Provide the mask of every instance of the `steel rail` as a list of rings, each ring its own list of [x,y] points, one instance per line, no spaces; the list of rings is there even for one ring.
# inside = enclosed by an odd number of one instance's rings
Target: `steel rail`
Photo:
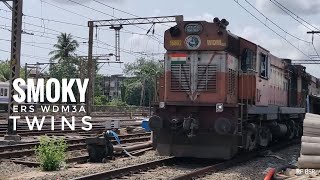
[[[281,142],[267,148],[263,148],[263,149],[251,152],[241,154],[237,156],[233,159],[222,162],[217,164],[211,165],[201,168],[198,169],[189,173],[178,176],[171,179],[172,180],[180,180],[193,179],[210,173],[214,173],[223,170],[232,166],[236,164],[243,163],[253,159],[257,157],[262,153],[269,150],[274,151],[276,151],[290,146],[296,144],[301,141],[297,140],[291,140],[293,141],[285,142]]]
[[[204,167],[183,175],[172,178],[174,180],[178,180],[193,179],[198,177],[203,176],[209,173],[212,173],[220,171],[237,164],[246,162],[253,159],[257,157],[262,153],[269,150],[276,151],[297,143],[301,141],[298,140],[294,140],[287,142],[280,142],[267,148],[263,148],[252,152],[242,153],[237,156],[233,159],[220,162]],[[127,167],[110,170],[103,172],[96,173],[76,178],[73,180],[102,180],[119,178],[125,176],[131,175],[143,171],[156,168],[163,165],[172,165],[181,160],[181,158],[171,157],[162,160],[158,160],[131,166]]]
[[[175,163],[176,162],[176,158],[174,157],[169,157],[159,160],[157,160],[130,166],[122,168],[115,169],[88,175],[76,178],[73,180],[102,180],[118,178],[123,176],[132,174],[143,171],[143,170],[154,169],[158,167],[159,166],[167,165],[171,165]]]
[[[0,159],[6,159],[32,155],[34,154],[34,147],[39,144],[38,142],[36,143],[31,143],[15,145],[1,146],[0,147],[1,152],[0,153]],[[146,134],[141,134],[125,136],[120,136],[121,142],[122,143],[124,144],[129,143],[140,142],[149,141],[150,137],[147,132]],[[77,139],[75,140],[68,140],[67,142],[68,144],[67,151],[77,150],[86,149],[86,146],[85,139]],[[118,143],[114,140],[111,140],[112,144],[116,145]],[[73,143],[79,143],[77,144],[71,144]]]

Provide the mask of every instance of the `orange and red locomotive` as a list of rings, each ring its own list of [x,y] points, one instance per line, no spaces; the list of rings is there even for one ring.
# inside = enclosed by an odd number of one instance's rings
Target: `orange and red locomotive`
[[[153,140],[159,155],[171,155],[181,157],[190,157],[228,159],[234,156],[241,149],[250,151],[259,146],[267,146],[274,141],[281,139],[291,139],[302,134],[302,122],[306,109],[306,98],[308,94],[311,76],[306,72],[306,68],[300,65],[293,65],[290,59],[281,59],[273,55],[269,51],[254,43],[230,33],[227,29],[229,22],[224,19],[215,18],[213,22],[197,21],[181,21],[175,26],[165,31],[164,44],[166,51],[164,65],[165,72],[159,80],[157,101],[154,105],[154,116],[150,118],[149,124],[153,132]]]

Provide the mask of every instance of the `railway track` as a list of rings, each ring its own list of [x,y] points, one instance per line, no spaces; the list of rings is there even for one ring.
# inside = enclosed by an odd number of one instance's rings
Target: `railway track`
[[[269,150],[276,151],[290,146],[299,142],[299,140],[294,140],[287,142],[282,142],[269,147],[258,150],[248,153],[242,153],[230,160],[222,161],[217,161],[209,165],[205,165],[190,172],[171,178],[173,180],[177,180],[194,179],[203,176],[208,175],[206,174],[217,172],[238,164],[243,163],[258,157],[262,153]],[[132,166],[125,167],[98,173],[88,175],[76,178],[73,180],[99,180],[114,179],[124,177],[124,176],[129,177],[134,175],[138,173],[149,171],[150,169],[154,169],[160,166],[172,166],[177,163],[181,162],[181,158],[171,157],[163,159],[139,164]]]
[[[27,143],[23,144],[13,145],[0,146],[0,159],[6,159],[25,156],[33,155],[34,153],[34,147],[40,143],[36,142],[33,142],[35,143]],[[121,135],[118,137],[120,138],[122,144],[128,143],[132,143],[148,141],[150,140],[150,133],[139,133],[141,134],[137,134]],[[66,140],[68,144],[67,150],[69,151],[86,149],[85,138],[80,138],[82,139],[78,139]],[[115,145],[118,143],[114,140],[110,141]]]
[[[26,130],[18,130],[17,133],[18,135],[26,137],[27,136],[35,136],[44,135],[50,133],[48,134],[53,134],[70,133],[76,133],[87,132],[83,130],[79,128],[80,129],[70,130],[43,130],[39,131],[33,130],[34,131]],[[105,129],[104,127],[100,127],[98,128],[94,128],[89,131],[92,133],[98,133],[106,130]],[[0,131],[0,136],[7,134],[7,131]]]
[[[44,123],[41,130],[36,130],[37,127],[34,127],[35,130],[29,130],[29,126],[25,123],[21,123],[17,124],[17,133],[21,136],[35,136],[49,134],[55,134],[76,133],[84,133],[88,132],[93,133],[99,133],[105,130],[105,125],[103,124],[107,122],[105,121],[112,121],[110,120],[99,120],[97,121],[90,121],[92,124],[92,129],[89,131],[85,131],[81,129],[82,125],[77,122],[75,124],[75,130],[72,130],[65,126],[65,130],[61,131],[61,123],[55,123],[54,127],[55,129],[56,130],[51,130],[51,124],[49,123]],[[120,127],[135,126],[140,126],[142,122],[138,122],[134,120],[120,119],[119,118],[120,123]],[[0,124],[0,136],[7,134],[7,124]]]
[[[24,165],[30,167],[39,167],[40,165],[40,163],[38,162],[28,161],[22,160],[18,158],[13,158],[7,161],[9,161],[14,162],[12,163]],[[89,157],[88,155],[83,155],[85,156],[79,156],[66,159],[66,163],[83,163],[87,162],[87,161]],[[138,156],[144,153],[153,149],[151,146],[150,148],[146,148],[133,151],[127,151],[133,156]],[[114,154],[117,156],[121,155],[123,154]]]

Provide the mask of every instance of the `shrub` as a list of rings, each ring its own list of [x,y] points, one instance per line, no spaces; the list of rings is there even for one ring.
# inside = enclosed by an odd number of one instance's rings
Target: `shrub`
[[[35,151],[37,158],[40,163],[40,167],[45,171],[52,171],[59,170],[62,164],[65,163],[66,154],[66,150],[67,146],[65,140],[61,138],[59,139],[51,139],[46,136],[40,138],[40,144],[36,147]]]
[[[120,105],[120,107],[125,106],[127,106],[127,103],[122,101],[120,100],[122,99],[113,99],[113,100],[107,103],[107,105],[111,106],[115,106],[119,107]]]

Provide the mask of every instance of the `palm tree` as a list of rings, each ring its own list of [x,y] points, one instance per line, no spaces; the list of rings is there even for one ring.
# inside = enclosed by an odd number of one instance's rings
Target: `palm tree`
[[[58,39],[57,43],[52,47],[56,48],[48,54],[51,55],[50,62],[53,63],[57,63],[55,64],[51,64],[49,69],[49,73],[51,78],[56,78],[60,81],[64,78],[69,79],[78,77],[79,67],[78,68],[79,63],[79,60],[75,54],[76,49],[80,46],[79,45],[77,41],[72,38],[74,37],[70,34],[62,33],[57,37]],[[76,88],[75,86],[72,88]]]
[[[72,35],[71,34],[61,33],[57,38],[59,39],[58,40],[56,44],[54,44],[54,48],[57,49],[50,52],[49,55],[53,55],[50,59],[51,64],[52,63],[58,63],[54,65],[50,65],[49,72],[50,70],[50,76],[56,78],[60,79],[65,78],[74,78],[78,75],[75,74],[79,71],[77,71],[78,60],[74,53],[79,46],[78,41],[74,40]]]
[[[74,56],[74,53],[79,46],[78,42],[75,40],[73,38],[71,34],[62,33],[57,37],[58,39],[57,45],[56,43],[53,47],[57,49],[52,51],[48,54],[51,55],[53,55],[50,59],[51,62],[55,62],[55,60],[58,60],[58,62],[63,59],[66,59]]]

